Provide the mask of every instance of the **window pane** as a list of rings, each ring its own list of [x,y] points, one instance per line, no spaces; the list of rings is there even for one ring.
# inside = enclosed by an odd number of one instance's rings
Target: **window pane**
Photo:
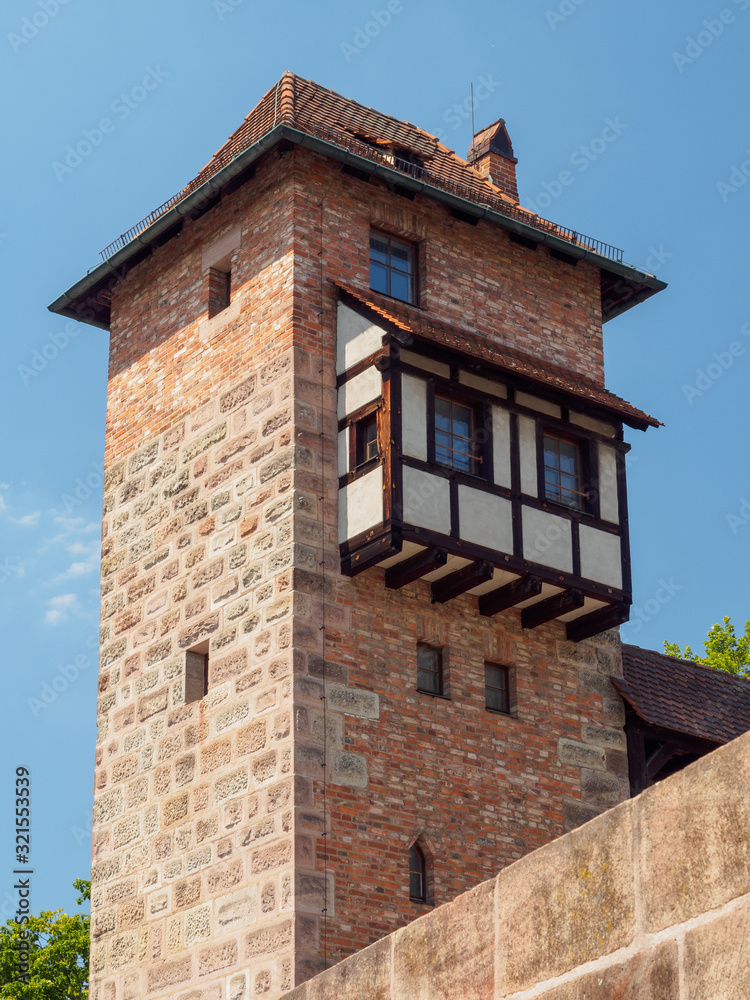
[[[391,273],[391,290],[390,294],[394,297],[407,302],[411,302],[411,278],[407,275],[392,268]]]
[[[442,694],[442,665],[440,651],[419,645],[417,651],[417,688],[421,691],[433,694]]]
[[[371,260],[377,261],[386,265],[389,263],[389,254],[387,241],[375,236],[371,236],[370,241],[370,256]]]
[[[412,269],[412,248],[392,240],[391,251],[391,262],[392,266],[402,271],[411,273]]]
[[[388,268],[375,262],[371,262],[370,273],[370,288],[388,295]]]
[[[508,684],[508,672],[507,668],[489,665],[485,665],[485,679],[486,707],[505,713],[509,713]]]
[[[472,415],[471,410],[467,407],[456,404],[453,404],[453,430],[455,434],[458,434],[465,438],[470,438],[472,427]]]
[[[557,501],[580,510],[583,506],[581,472],[580,449],[577,443],[558,438],[551,435],[544,435],[544,466],[545,494],[548,499]]]
[[[451,427],[451,405],[449,401],[437,396],[435,398],[435,412],[436,426],[443,430],[450,431]]]
[[[374,420],[365,427],[365,458],[368,460],[378,457],[377,424]]]

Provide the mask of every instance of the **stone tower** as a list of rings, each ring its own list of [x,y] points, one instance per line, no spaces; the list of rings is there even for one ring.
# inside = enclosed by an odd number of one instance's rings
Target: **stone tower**
[[[111,330],[102,560],[102,611],[92,877],[91,1000],[235,1000],[276,995],[497,872],[500,868],[629,795],[622,703],[607,678],[620,670],[616,625],[628,618],[630,583],[623,424],[643,430],[657,421],[604,389],[601,324],[664,286],[623,263],[619,251],[533,215],[517,204],[514,154],[503,122],[477,135],[468,165],[428,133],[285,73],[191,184],[105,251],[104,261],[50,308]]]

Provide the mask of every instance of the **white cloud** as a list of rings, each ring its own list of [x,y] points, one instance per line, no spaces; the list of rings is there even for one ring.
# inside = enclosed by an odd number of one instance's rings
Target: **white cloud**
[[[49,625],[55,626],[66,620],[69,612],[74,610],[77,600],[77,595],[70,593],[50,598],[47,603],[48,607],[45,617],[45,622]]]
[[[18,518],[8,515],[10,521],[15,524],[23,526],[35,526],[38,524],[40,516],[40,511],[37,510]]]

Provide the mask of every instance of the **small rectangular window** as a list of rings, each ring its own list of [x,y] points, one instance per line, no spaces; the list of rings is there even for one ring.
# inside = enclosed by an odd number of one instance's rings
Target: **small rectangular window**
[[[354,424],[352,431],[354,438],[354,467],[357,468],[371,461],[378,459],[379,455],[378,428],[377,413],[373,413]]]
[[[370,237],[370,287],[374,290],[409,303],[416,302],[415,263],[415,246],[393,238],[385,233],[373,231]]]
[[[543,434],[544,490],[545,498],[577,510],[585,510],[588,495],[583,488],[583,464],[580,444],[573,440],[549,433]]]
[[[485,696],[487,708],[501,713],[510,714],[510,687],[509,668],[504,666],[485,664]]]
[[[473,475],[479,475],[482,460],[477,442],[477,429],[476,410],[474,406],[446,397],[435,395],[435,421],[434,434],[436,462]]]
[[[208,689],[208,652],[187,651],[185,666],[185,703],[201,700],[207,693]]]
[[[443,695],[444,691],[443,676],[443,656],[441,650],[428,646],[419,644],[417,648],[417,691],[437,695]]]

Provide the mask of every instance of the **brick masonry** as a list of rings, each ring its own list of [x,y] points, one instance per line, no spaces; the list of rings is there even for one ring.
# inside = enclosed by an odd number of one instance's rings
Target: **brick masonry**
[[[480,620],[474,598],[431,607],[425,583],[390,593],[377,569],[352,580],[340,576],[336,538],[335,279],[367,288],[369,224],[420,239],[421,305],[443,319],[502,340],[603,381],[598,273],[510,243],[506,234],[489,225],[467,226],[427,199],[404,200],[381,185],[345,176],[335,164],[300,149],[267,153],[251,180],[120,280],[113,295],[102,560],[102,612],[93,848],[91,1000],[232,1000],[277,996],[339,959],[404,925],[426,910],[408,899],[407,847],[419,835],[431,860],[434,904],[448,901],[516,859],[627,796],[622,707],[607,678],[619,671],[617,638],[607,634],[573,648],[558,622],[528,633],[520,629],[518,611]],[[231,257],[232,303],[208,317],[206,251],[239,226],[240,237]],[[447,648],[449,700],[416,694],[416,642],[425,640]],[[484,710],[484,659],[508,664],[514,672],[516,716],[499,716]],[[202,700],[186,700],[186,653],[196,649],[209,655],[208,693]]]

